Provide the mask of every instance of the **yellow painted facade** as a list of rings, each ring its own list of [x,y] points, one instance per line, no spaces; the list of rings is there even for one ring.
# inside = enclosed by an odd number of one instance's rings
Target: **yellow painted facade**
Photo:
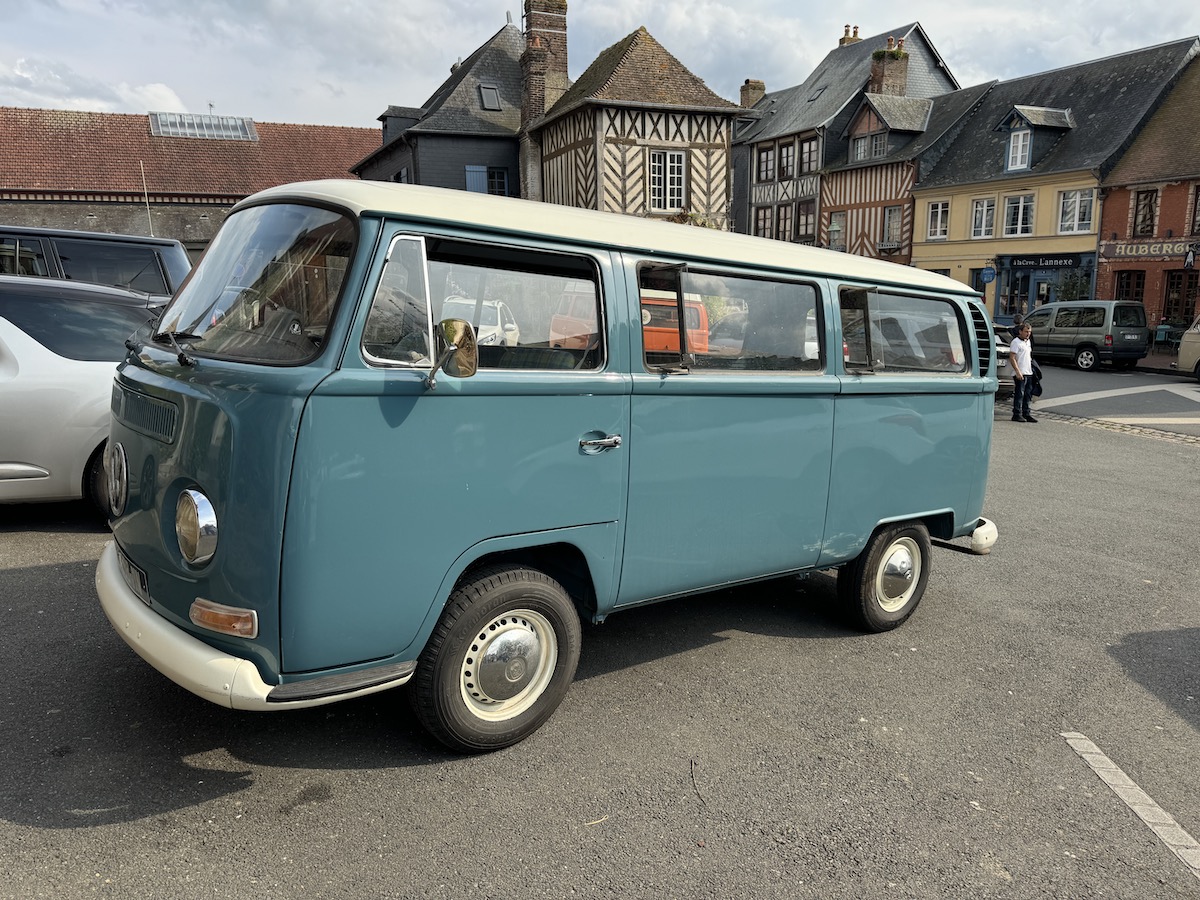
[[[1089,172],[1073,172],[1015,178],[927,190],[914,188],[914,225],[912,265],[923,269],[938,271],[970,286],[984,267],[997,268],[997,279],[986,286],[974,281],[975,288],[982,289],[992,316],[1007,317],[1057,298],[1068,278],[1088,278],[1093,285],[1100,218],[1098,180]],[[1076,231],[1063,231],[1060,220],[1065,192],[1089,192],[1092,200],[1090,223]],[[1005,236],[1005,214],[1008,198],[1033,198],[1032,234]],[[976,201],[990,200],[994,203],[994,219],[990,237],[974,235]],[[933,206],[946,203],[950,204],[944,237],[937,234],[939,221]]]

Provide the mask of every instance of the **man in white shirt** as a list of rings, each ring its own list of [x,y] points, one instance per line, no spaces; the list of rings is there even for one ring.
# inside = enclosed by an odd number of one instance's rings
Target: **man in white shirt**
[[[1030,403],[1033,387],[1033,373],[1031,339],[1031,326],[1027,323],[1021,323],[1018,336],[1012,339],[1009,350],[1010,362],[1013,372],[1014,383],[1012,420],[1016,422],[1033,423],[1038,422],[1030,413]]]

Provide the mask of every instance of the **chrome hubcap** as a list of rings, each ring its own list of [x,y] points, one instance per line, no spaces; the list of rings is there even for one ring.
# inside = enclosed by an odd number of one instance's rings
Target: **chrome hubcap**
[[[885,553],[876,577],[876,596],[880,606],[883,610],[890,613],[900,610],[912,596],[920,577],[920,552],[916,542],[909,538],[902,538],[889,546]]]
[[[461,694],[473,713],[483,719],[496,720],[511,718],[529,708],[545,690],[553,674],[558,654],[555,632],[549,621],[539,613],[524,609],[510,611],[496,617],[481,628],[467,649],[461,669]]]

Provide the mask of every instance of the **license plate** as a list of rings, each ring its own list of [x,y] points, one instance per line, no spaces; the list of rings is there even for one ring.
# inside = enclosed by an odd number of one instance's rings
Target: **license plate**
[[[1125,340],[1139,340],[1140,336],[1136,334],[1125,334],[1124,337]]]
[[[122,575],[129,588],[134,591],[148,607],[150,603],[147,580],[145,573],[128,559],[126,555],[118,547],[118,560]]]

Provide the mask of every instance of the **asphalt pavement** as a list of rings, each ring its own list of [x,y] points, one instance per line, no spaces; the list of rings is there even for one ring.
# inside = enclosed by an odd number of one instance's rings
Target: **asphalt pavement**
[[[1061,415],[1032,428],[996,422],[985,514],[997,521],[1001,539],[988,557],[937,548],[926,598],[910,621],[887,635],[859,635],[842,622],[830,573],[781,579],[613,615],[603,626],[586,626],[578,679],[547,726],[516,747],[485,756],[454,757],[423,735],[399,691],[292,714],[235,713],[206,703],[169,683],[134,656],[100,613],[91,580],[107,531],[82,504],[0,508],[0,652],[8,679],[0,754],[0,898],[448,898],[930,898],[1200,898],[1200,798],[1200,555],[1200,448],[1179,435],[1129,433]],[[1119,377],[1077,372],[1083,385]]]

